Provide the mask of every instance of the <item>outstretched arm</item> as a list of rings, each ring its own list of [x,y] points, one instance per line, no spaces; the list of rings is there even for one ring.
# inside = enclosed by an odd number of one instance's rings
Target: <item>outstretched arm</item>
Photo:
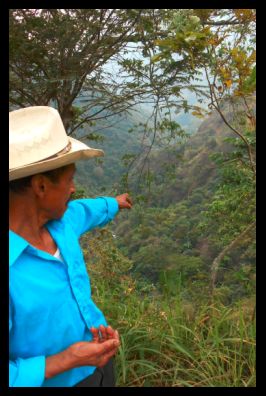
[[[70,201],[68,205],[68,209],[65,213],[63,217],[63,221],[67,221],[71,224],[75,234],[79,237],[84,233],[96,227],[103,227],[113,219],[120,209],[131,209],[132,205],[132,201],[128,193],[123,194],[119,195],[116,198],[112,197],[100,197],[92,199],[81,199]]]

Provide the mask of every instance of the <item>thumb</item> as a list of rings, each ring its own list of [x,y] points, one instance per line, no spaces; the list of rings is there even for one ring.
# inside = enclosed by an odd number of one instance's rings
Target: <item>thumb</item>
[[[116,348],[117,348],[120,344],[119,340],[115,339],[109,339],[111,340],[107,340],[100,344],[99,345],[100,348],[102,353],[107,353]]]

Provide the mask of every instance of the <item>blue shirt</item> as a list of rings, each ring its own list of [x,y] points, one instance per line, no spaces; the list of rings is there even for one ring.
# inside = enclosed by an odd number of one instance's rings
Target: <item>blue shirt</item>
[[[61,252],[64,262],[47,253],[32,246],[24,238],[13,232],[9,231],[9,267],[10,271],[9,304],[9,387],[71,387],[95,371],[95,367],[89,366],[83,366],[69,370],[49,379],[45,379],[45,357],[61,352],[72,344],[79,341],[90,341],[92,337],[89,327],[99,327],[100,324],[107,325],[104,315],[94,303],[91,297],[90,283],[81,249],[79,243],[79,237],[88,230],[98,226],[103,226],[113,219],[118,211],[118,204],[115,198],[102,197],[94,199],[82,199],[71,201],[66,211],[61,219],[48,222],[46,226]]]

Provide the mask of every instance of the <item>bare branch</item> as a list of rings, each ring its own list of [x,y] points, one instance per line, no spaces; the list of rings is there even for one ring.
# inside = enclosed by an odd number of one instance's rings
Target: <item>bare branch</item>
[[[245,228],[233,241],[222,250],[218,256],[214,259],[210,269],[211,273],[211,281],[210,286],[212,293],[214,289],[217,279],[218,272],[220,263],[226,255],[232,251],[235,247],[239,245],[245,236],[255,227],[256,223],[256,221],[254,221]]]

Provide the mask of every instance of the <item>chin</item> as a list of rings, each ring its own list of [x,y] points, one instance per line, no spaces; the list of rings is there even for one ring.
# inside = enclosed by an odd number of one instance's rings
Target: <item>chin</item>
[[[61,219],[67,209],[67,207],[65,207],[61,212],[56,214],[54,218],[56,220],[57,220]]]

